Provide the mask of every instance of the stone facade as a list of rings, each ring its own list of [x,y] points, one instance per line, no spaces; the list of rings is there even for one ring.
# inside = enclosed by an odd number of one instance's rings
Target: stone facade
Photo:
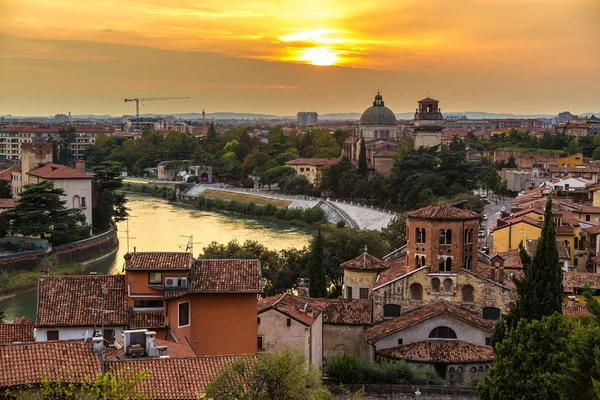
[[[323,326],[323,364],[326,366],[329,361],[338,354],[348,351],[364,359],[372,359],[373,354],[372,347],[367,343],[366,332],[367,325],[352,325],[330,324],[325,323]]]

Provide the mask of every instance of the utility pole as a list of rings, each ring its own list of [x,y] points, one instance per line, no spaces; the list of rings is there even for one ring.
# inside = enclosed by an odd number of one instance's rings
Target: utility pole
[[[184,237],[188,238],[188,241],[185,247],[185,249],[186,253],[188,250],[192,255],[193,258],[194,256],[193,245],[195,244],[199,244],[202,242],[194,242],[193,239],[193,234],[188,235],[190,236],[183,235],[179,235],[179,237]],[[179,247],[183,249],[183,246],[179,246]]]

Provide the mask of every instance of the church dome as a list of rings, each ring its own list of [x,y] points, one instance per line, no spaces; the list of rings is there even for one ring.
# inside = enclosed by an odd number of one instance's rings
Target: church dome
[[[378,92],[373,103],[373,106],[365,110],[362,115],[360,119],[360,125],[371,125],[376,126],[395,125],[397,124],[395,115],[390,109],[384,106],[384,102],[382,97]]]

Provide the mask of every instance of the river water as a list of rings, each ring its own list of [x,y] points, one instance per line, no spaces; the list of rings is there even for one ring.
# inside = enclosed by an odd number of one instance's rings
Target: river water
[[[122,273],[123,265],[123,257],[127,252],[127,239],[129,235],[129,251],[184,251],[191,235],[193,236],[193,252],[196,257],[212,240],[224,244],[235,238],[241,243],[247,240],[255,240],[271,249],[277,250],[287,248],[301,248],[308,245],[311,235],[309,230],[288,225],[235,217],[220,213],[199,211],[179,204],[137,194],[128,194],[129,221],[118,223],[119,247],[116,252],[100,260],[90,263],[86,267],[88,272],[108,273],[113,274]],[[35,320],[37,296],[37,290],[33,289],[0,300],[0,310],[4,310],[7,322],[24,315]]]

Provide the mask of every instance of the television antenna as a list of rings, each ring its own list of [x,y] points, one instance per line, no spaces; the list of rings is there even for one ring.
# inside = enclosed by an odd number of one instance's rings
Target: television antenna
[[[105,359],[105,347],[104,342],[107,341],[104,337],[105,319],[106,314],[114,313],[116,310],[105,310],[105,304],[106,296],[110,290],[124,290],[121,288],[109,288],[107,283],[101,284],[101,296],[90,296],[91,299],[96,299],[100,300],[100,308],[91,307],[86,309],[96,313],[101,314],[101,332],[97,331],[98,323],[97,317],[94,321],[94,327],[92,335],[92,339],[94,343],[93,351],[99,355],[102,377],[105,373],[105,368],[104,363]],[[87,330],[85,335],[87,341]]]
[[[199,244],[202,242],[194,242],[193,239],[193,234],[188,235],[190,236],[184,235],[179,235],[179,237],[183,237],[188,238],[188,241],[184,248],[183,244],[178,246],[178,247],[183,250],[187,252],[189,251],[192,255],[192,257],[194,257],[194,253],[193,248],[194,244]]]
[[[126,236],[127,253],[129,253],[130,249],[130,240],[134,240],[138,238],[134,237],[130,237],[129,224],[129,217],[127,217],[126,220],[126,230],[124,231],[126,234],[125,238]]]

